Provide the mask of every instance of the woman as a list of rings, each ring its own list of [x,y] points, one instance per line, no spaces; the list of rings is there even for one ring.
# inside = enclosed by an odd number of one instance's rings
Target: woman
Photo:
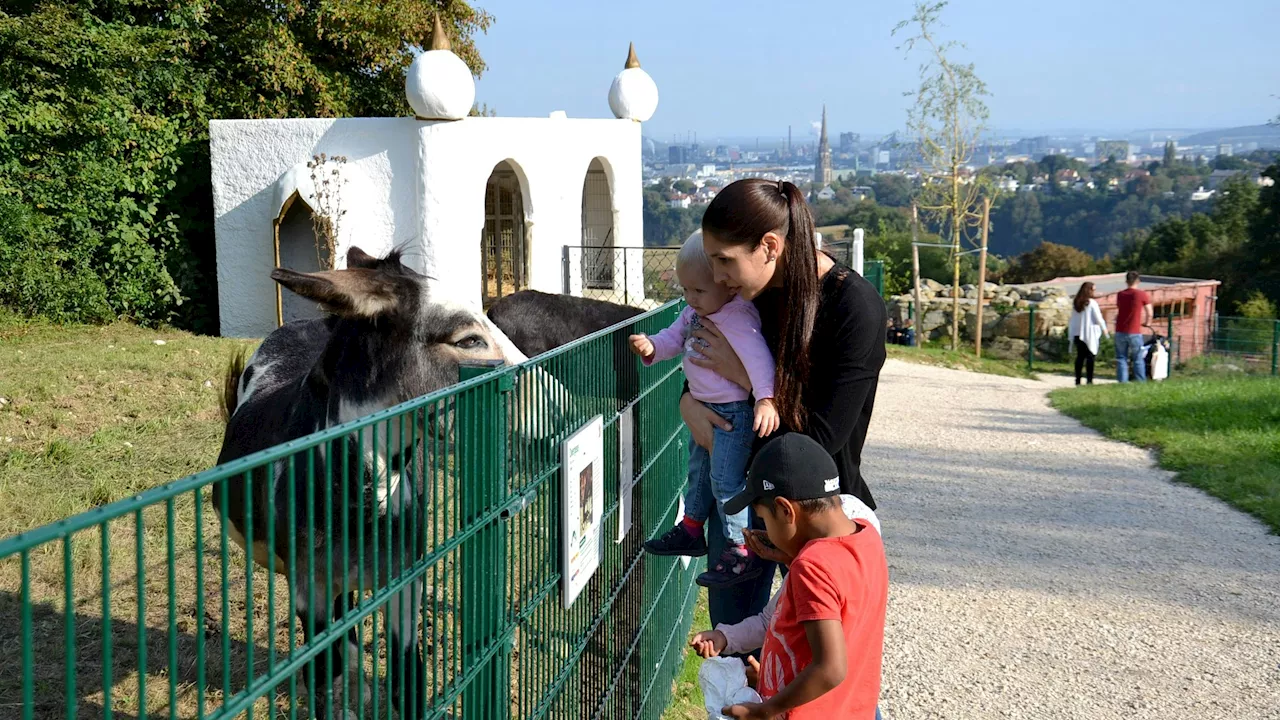
[[[1076,350],[1075,371],[1075,385],[1080,386],[1083,369],[1087,377],[1087,384],[1092,385],[1095,365],[1095,359],[1098,353],[1100,338],[1109,336],[1100,308],[1094,297],[1094,282],[1084,282],[1073,300],[1073,311],[1069,323],[1068,333],[1072,340]]]
[[[757,306],[761,317],[762,331],[777,364],[774,398],[783,426],[779,432],[805,432],[831,453],[839,470],[842,493],[852,495],[874,510],[876,506],[860,470],[860,456],[872,413],[879,373],[885,359],[886,308],[873,285],[815,247],[813,217],[799,188],[789,182],[745,179],[726,186],[707,207],[702,224],[704,249],[712,263],[715,279]],[[759,579],[709,594],[712,623],[735,623],[760,612],[768,599],[773,573],[772,566]],[[746,388],[751,381],[735,354],[713,323],[695,334],[705,342],[699,364]],[[679,405],[695,443],[710,448],[714,424],[725,430],[728,422],[686,393]],[[714,568],[720,549],[712,546],[708,568]]]

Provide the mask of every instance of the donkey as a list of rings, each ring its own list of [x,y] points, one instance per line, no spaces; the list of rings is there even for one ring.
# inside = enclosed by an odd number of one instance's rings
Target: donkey
[[[645,311],[638,308],[600,300],[528,290],[523,290],[501,298],[492,304],[487,313],[490,320],[505,333],[523,354],[533,357],[590,334],[632,318]]]
[[[327,318],[291,322],[271,333],[246,363],[242,354],[232,361],[224,385],[225,434],[219,464],[382,410],[455,383],[461,364],[474,361],[511,365],[527,359],[484,315],[468,308],[431,301],[424,277],[403,265],[397,252],[378,260],[353,247],[347,257],[348,269],[308,273],[276,268],[271,278],[293,292],[317,302],[331,314]],[[228,520],[227,534],[258,564],[285,575],[307,642],[343,617],[356,596],[343,588],[380,588],[416,558],[393,552],[373,563],[374,532],[384,548],[421,548],[420,538],[400,527],[425,527],[406,518],[421,517],[426,500],[421,480],[411,470],[423,466],[423,437],[432,432],[427,414],[417,413],[414,431],[385,432],[375,447],[370,428],[322,446],[312,455],[300,453],[280,461],[214,485],[212,501]],[[425,668],[416,635],[422,588],[413,584],[389,600],[385,618],[391,641],[387,650],[394,706],[425,716]],[[359,651],[354,628],[321,653],[316,664],[312,712],[319,718],[332,702],[335,681]],[[275,505],[273,546],[268,547],[268,495]],[[326,507],[344,519],[340,522],[325,515]],[[295,526],[289,527],[290,499]],[[316,521],[307,524],[308,509]]]

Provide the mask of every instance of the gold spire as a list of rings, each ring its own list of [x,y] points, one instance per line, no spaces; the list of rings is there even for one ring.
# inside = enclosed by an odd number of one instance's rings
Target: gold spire
[[[634,43],[630,43],[629,48],[629,53],[623,69],[639,68],[640,64],[636,55],[634,48]]]
[[[429,50],[451,50],[451,46],[447,35],[444,30],[438,13],[435,13],[434,26]]]

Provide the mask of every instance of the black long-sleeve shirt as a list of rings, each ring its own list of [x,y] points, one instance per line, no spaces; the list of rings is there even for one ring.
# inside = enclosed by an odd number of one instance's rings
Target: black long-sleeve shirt
[[[838,263],[822,279],[821,297],[810,348],[810,373],[802,395],[809,415],[805,433],[819,442],[832,456],[840,472],[842,492],[856,496],[874,510],[877,506],[860,470],[861,454],[872,414],[880,371],[886,358],[885,332],[887,313],[883,300],[873,286],[859,274]],[[780,289],[769,289],[759,295],[754,302],[761,315],[763,335],[776,358],[784,299]],[[772,437],[757,440],[756,449],[773,437],[794,429],[783,427]]]

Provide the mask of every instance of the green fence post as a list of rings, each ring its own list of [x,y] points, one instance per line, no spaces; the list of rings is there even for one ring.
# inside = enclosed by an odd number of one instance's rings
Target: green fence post
[[[494,518],[479,526],[473,526],[487,513],[505,501],[506,433],[493,430],[506,427],[506,394],[515,386],[512,373],[504,373],[499,377],[456,396],[453,412],[457,444],[457,470],[460,514],[458,531],[465,537],[459,548],[462,655],[461,669],[463,673],[480,663],[480,658],[497,642],[504,642],[508,623],[505,596],[508,561],[503,523]],[[496,652],[462,693],[463,717],[485,720],[501,720],[509,715],[510,683],[510,649],[509,645]],[[458,380],[465,381],[493,372],[502,366],[501,360],[461,365]]]
[[[1277,376],[1280,372],[1280,344],[1280,320],[1275,320],[1273,326],[1272,360],[1271,367],[1271,372],[1272,376]]]
[[[1167,362],[1167,376],[1171,376],[1175,362],[1174,351],[1175,346],[1174,329],[1174,317],[1172,311],[1168,318],[1168,330],[1169,356]],[[1180,358],[1180,348],[1178,354]]]
[[[1032,372],[1034,368],[1035,334],[1035,305],[1029,306],[1028,351],[1028,371]]]

